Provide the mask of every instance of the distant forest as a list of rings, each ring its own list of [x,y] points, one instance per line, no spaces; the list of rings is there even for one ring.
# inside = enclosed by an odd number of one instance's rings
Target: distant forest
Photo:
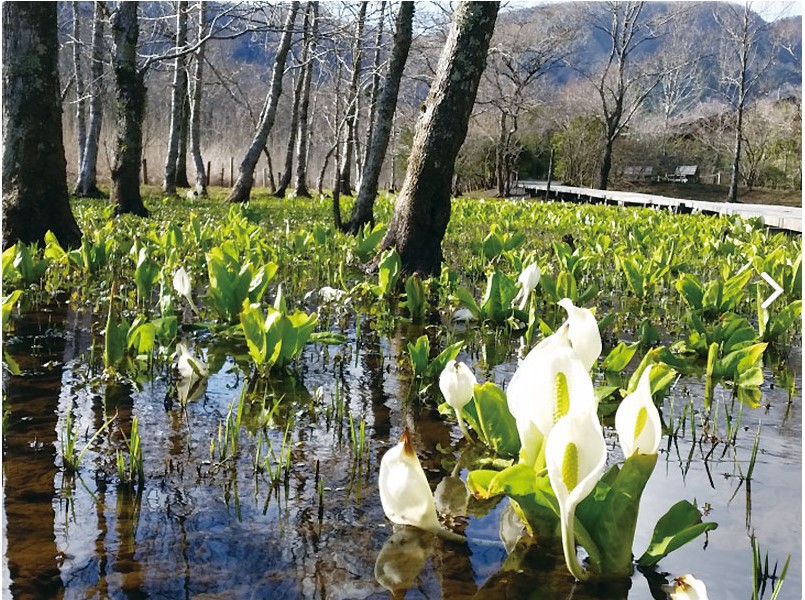
[[[517,178],[546,178],[552,150],[555,180],[588,186],[606,185],[623,185],[637,172],[672,173],[678,165],[696,164],[703,181],[729,183],[736,142],[740,138],[740,186],[801,189],[801,16],[765,21],[749,5],[720,2],[681,2],[551,3],[511,2],[500,11],[465,143],[456,166],[456,190],[492,189],[507,195]],[[149,184],[162,185],[170,148],[175,82],[183,79],[177,145],[178,186],[192,186],[194,165],[188,146],[190,105],[195,85],[202,91],[198,110],[200,151],[211,185],[230,186],[266,102],[283,25],[290,2],[225,3],[221,2],[139,2],[138,65],[145,65],[146,107],[143,122],[143,151]],[[310,188],[331,187],[337,160],[351,166],[344,192],[359,186],[379,93],[384,86],[399,2],[345,2],[327,2],[318,4],[315,31],[304,23],[305,2],[295,20],[275,120],[255,173],[255,184],[276,190],[294,160],[304,73],[310,68],[306,135],[307,181]],[[104,115],[98,140],[98,179],[108,181],[115,144],[114,44],[110,22],[116,3],[59,2],[60,74],[69,180],[78,178],[80,146],[93,93]],[[381,189],[400,187],[418,115],[432,80],[450,22],[452,4],[416,2],[412,44],[403,76],[380,180]],[[96,19],[104,20],[102,52],[93,59],[93,32]],[[177,35],[179,13],[186,19],[184,35]],[[613,15],[623,17],[615,31]]]

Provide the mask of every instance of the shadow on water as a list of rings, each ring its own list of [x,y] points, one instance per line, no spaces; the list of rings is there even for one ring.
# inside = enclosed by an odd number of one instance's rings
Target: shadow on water
[[[661,587],[669,579],[661,571],[615,583],[574,586],[559,550],[502,532],[509,516],[508,501],[479,502],[461,494],[473,453],[457,429],[435,409],[438,393],[431,390],[418,397],[405,359],[407,342],[430,330],[407,325],[388,335],[368,326],[341,347],[308,346],[294,375],[270,380],[250,390],[238,434],[224,457],[221,438],[243,392],[244,376],[226,346],[197,348],[217,363],[201,396],[183,406],[175,397],[168,369],[156,369],[153,377],[139,384],[105,382],[93,376],[99,370],[89,364],[90,318],[58,306],[17,317],[4,349],[19,363],[23,376],[4,375],[4,402],[11,410],[4,436],[6,563],[11,579],[3,593],[12,597],[217,598],[471,598],[501,600],[505,598],[644,599],[667,597]],[[802,518],[784,510],[801,504],[801,392],[788,404],[785,389],[765,387],[764,408],[743,412],[742,430],[733,446],[713,438],[695,441],[687,425],[665,448],[643,500],[635,549],[642,552],[656,520],[674,499],[695,499],[720,526],[709,538],[663,560],[661,567],[674,575],[692,571],[715,587],[713,597],[744,596],[751,583],[750,529],[757,532],[761,546],[781,561],[793,554],[785,589],[801,586],[799,544]],[[448,542],[409,528],[392,528],[384,516],[377,493],[377,473],[381,456],[397,442],[406,424],[414,429],[414,444],[439,505],[452,515],[451,526],[468,537],[465,543]],[[503,387],[515,369],[514,344],[493,337],[468,344],[462,359],[471,363],[481,379],[494,379]],[[125,449],[136,417],[141,432],[145,478],[142,487],[118,482],[114,452]],[[72,411],[79,449],[112,416],[115,421],[89,448],[76,475],[65,473],[59,449],[68,408]],[[701,397],[701,383],[694,378],[678,382],[662,409],[665,420],[678,419],[689,398]],[[740,478],[737,465],[746,465],[757,425],[763,424],[756,470],[751,485]],[[730,392],[719,389],[715,405],[726,411]],[[359,448],[354,434],[365,427],[365,450]],[[608,443],[615,449],[614,433],[607,432]],[[692,407],[697,428],[700,407]]]

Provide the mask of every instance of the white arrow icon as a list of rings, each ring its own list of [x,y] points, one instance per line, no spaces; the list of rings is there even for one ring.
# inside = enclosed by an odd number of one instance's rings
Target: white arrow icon
[[[761,304],[761,308],[764,309],[768,308],[769,305],[782,294],[783,288],[765,272],[761,272],[761,277],[773,288],[774,292]]]

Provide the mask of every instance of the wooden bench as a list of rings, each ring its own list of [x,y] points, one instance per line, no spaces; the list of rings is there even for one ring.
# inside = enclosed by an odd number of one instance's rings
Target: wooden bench
[[[666,174],[665,180],[671,182],[687,183],[690,181],[697,182],[699,175],[697,165],[686,165],[682,166],[678,166],[675,170],[673,174]]]

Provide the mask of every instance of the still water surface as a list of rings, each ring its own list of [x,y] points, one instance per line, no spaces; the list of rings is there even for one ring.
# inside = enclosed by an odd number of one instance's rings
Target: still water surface
[[[690,398],[695,408],[696,444],[688,421],[675,440],[664,439],[658,465],[644,495],[634,550],[643,553],[656,520],[678,499],[695,500],[720,527],[665,558],[653,574],[636,573],[628,582],[574,587],[558,550],[501,535],[501,525],[511,522],[507,500],[469,503],[465,515],[454,516],[452,526],[467,535],[467,543],[446,542],[410,529],[394,531],[383,515],[377,491],[378,460],[398,439],[406,423],[415,429],[415,447],[433,488],[465,479],[472,452],[455,427],[435,411],[435,394],[425,394],[425,402],[410,402],[410,377],[404,367],[405,344],[418,336],[401,331],[389,337],[369,332],[341,347],[307,346],[298,375],[273,382],[265,411],[255,402],[244,415],[237,456],[220,462],[209,449],[244,387],[243,374],[230,358],[210,377],[204,395],[182,408],[172,395],[169,374],[160,372],[139,387],[93,381],[87,359],[92,339],[89,316],[61,306],[14,318],[14,329],[3,349],[20,364],[22,376],[3,375],[4,404],[11,407],[4,433],[3,482],[3,595],[16,598],[495,598],[666,598],[661,586],[672,577],[691,572],[706,582],[711,598],[750,598],[752,581],[751,532],[773,562],[792,556],[781,598],[799,598],[801,591],[801,365],[786,365],[797,378],[792,402],[767,369],[762,409],[741,411],[741,428],[734,446],[701,439],[701,383],[694,378],[678,381],[662,407],[665,423],[679,418]],[[145,482],[141,489],[118,486],[113,451],[121,447],[136,415],[142,436]],[[117,419],[85,456],[78,476],[68,476],[61,467],[60,449],[69,407],[79,433],[78,448],[114,413]],[[493,380],[504,387],[517,367],[513,343],[504,361],[493,366],[484,348],[462,355],[482,380]],[[727,412],[738,417],[728,389],[717,389],[718,432],[724,437]],[[356,452],[350,441],[350,414],[355,427],[365,421],[368,452]],[[751,484],[743,480],[758,427],[760,447]],[[274,486],[269,472],[281,459],[284,446],[289,469]],[[269,442],[277,458],[255,475],[254,455],[270,456]],[[614,430],[606,429],[611,461],[621,459]],[[409,583],[393,593],[385,587],[391,574]],[[197,350],[222,354],[200,342]],[[272,414],[272,397],[283,399]]]

